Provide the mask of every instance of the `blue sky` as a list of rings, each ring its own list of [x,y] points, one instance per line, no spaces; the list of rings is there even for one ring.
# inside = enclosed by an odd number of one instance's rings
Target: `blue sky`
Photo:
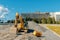
[[[0,11],[1,11],[3,12],[0,12],[0,19],[8,20],[9,19],[14,19],[15,17],[15,13],[18,12],[21,14],[22,12],[26,12],[24,13],[29,12],[39,12],[37,11],[44,12],[59,12],[60,10],[60,0],[0,0]],[[3,7],[3,11],[2,10]],[[1,15],[2,15],[2,16],[1,17]]]

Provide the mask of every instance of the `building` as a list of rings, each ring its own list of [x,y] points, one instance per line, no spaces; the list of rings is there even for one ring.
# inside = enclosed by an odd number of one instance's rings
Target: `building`
[[[52,12],[50,13],[52,18],[53,16],[55,19],[55,21],[60,21],[60,12]]]
[[[56,21],[60,21],[60,12],[57,12],[54,14],[55,18]]]
[[[50,17],[49,13],[42,13],[38,12],[36,13],[22,13],[20,14],[24,17],[23,18],[29,17],[30,18],[38,18],[39,19],[43,17],[47,18],[49,15]]]

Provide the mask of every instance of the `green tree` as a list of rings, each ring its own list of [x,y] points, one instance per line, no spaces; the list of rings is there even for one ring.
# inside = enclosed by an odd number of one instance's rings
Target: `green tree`
[[[41,19],[37,19],[39,24],[40,22],[41,24]]]
[[[13,20],[10,20],[10,23],[13,23]]]
[[[10,20],[7,20],[7,23],[10,23]]]
[[[44,17],[43,16],[41,22],[44,24],[48,23],[47,22],[46,18]]]
[[[39,20],[35,18],[33,18],[33,21],[37,23],[39,23]]]
[[[52,22],[52,18],[50,17],[48,17],[47,22],[49,24],[53,23]]]
[[[25,20],[28,21],[32,21],[32,18],[28,17],[27,16]]]
[[[55,23],[55,18],[53,16],[52,21],[52,23],[55,24],[56,22]]]
[[[8,20],[7,23],[14,23],[16,21],[14,20]]]
[[[55,22],[57,23],[55,24],[60,24],[60,20]]]

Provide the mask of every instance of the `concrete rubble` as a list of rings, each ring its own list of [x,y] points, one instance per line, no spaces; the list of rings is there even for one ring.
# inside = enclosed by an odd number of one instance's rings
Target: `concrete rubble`
[[[7,25],[3,25],[1,26],[0,24],[0,40],[42,40],[42,38],[43,36],[43,40],[44,39],[43,35],[42,37],[37,37],[32,34],[33,33],[28,33],[20,32],[20,34],[16,35],[15,33],[11,33],[10,29],[11,31],[11,27]],[[12,30],[12,32],[13,32],[13,31]]]
[[[41,37],[34,36],[32,33],[32,32],[27,33],[21,32],[20,33],[16,35],[15,33],[12,33],[11,34],[10,29],[13,25],[0,25],[0,40],[60,40],[60,37],[57,36],[49,30],[41,26],[40,26],[34,22],[30,22],[32,21],[28,22],[28,28],[34,30],[35,29],[44,33],[43,34]],[[30,29],[30,31],[31,31],[31,30]]]

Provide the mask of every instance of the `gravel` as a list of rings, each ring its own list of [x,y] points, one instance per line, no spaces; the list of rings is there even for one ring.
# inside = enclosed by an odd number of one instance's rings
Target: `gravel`
[[[10,27],[12,27],[12,25],[0,25],[0,40],[60,40],[60,38],[53,33],[49,30],[43,27],[38,25],[37,23],[30,21],[28,23],[28,29],[31,29],[28,33],[20,32],[21,33],[17,35],[9,32],[10,31]],[[40,32],[44,32],[43,33],[42,37],[37,37],[32,34],[32,30],[36,30]]]

